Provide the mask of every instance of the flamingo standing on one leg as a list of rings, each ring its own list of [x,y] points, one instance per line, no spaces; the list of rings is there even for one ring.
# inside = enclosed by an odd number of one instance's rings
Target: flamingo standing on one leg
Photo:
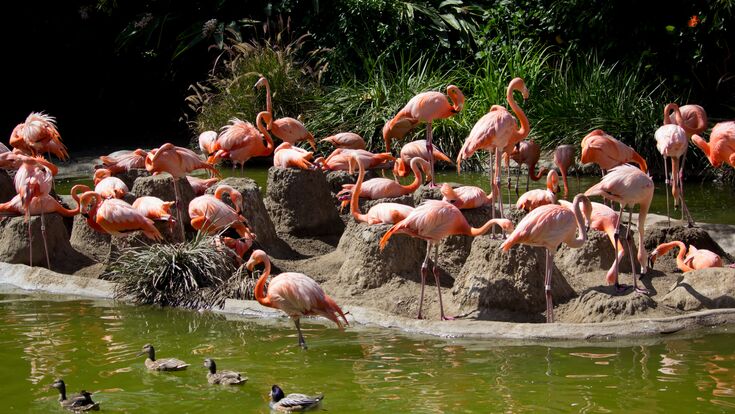
[[[281,310],[293,320],[298,332],[299,344],[303,349],[307,348],[300,326],[300,320],[302,316],[316,315],[324,317],[336,323],[339,329],[343,329],[343,325],[349,325],[344,313],[334,300],[326,294],[318,283],[305,274],[292,272],[282,273],[273,277],[270,281],[266,292],[265,286],[271,272],[270,260],[265,252],[261,250],[255,250],[246,264],[247,269],[252,272],[257,264],[263,263],[265,267],[264,271],[257,281],[254,290],[255,298],[261,305]]]
[[[431,187],[435,187],[434,178],[434,148],[432,144],[432,124],[434,120],[448,118],[463,110],[465,99],[463,94],[459,88],[453,85],[448,85],[446,95],[440,92],[433,91],[420,93],[412,98],[408,102],[389,123],[390,125],[385,127],[389,130],[396,128],[396,124],[403,122],[404,119],[408,119],[410,123],[427,122],[426,139],[426,151],[429,157],[431,180]],[[386,139],[386,151],[391,152],[390,139]]]
[[[543,205],[552,204],[557,204],[557,198],[555,194],[559,192],[558,175],[555,170],[548,171],[546,184],[547,188],[545,190],[539,189],[530,190],[520,196],[516,203],[516,209],[523,210],[528,212]]]
[[[657,257],[667,254],[673,248],[678,247],[679,251],[676,258],[677,266],[682,272],[687,272],[700,269],[716,267],[723,267],[722,259],[718,254],[706,249],[697,249],[694,245],[690,245],[688,252],[685,244],[680,241],[671,241],[673,242],[663,243],[656,247],[649,257],[649,265],[652,269]]]
[[[564,193],[563,197],[567,199],[569,190],[567,178],[569,167],[575,164],[575,173],[577,173],[577,183],[579,187],[579,178],[578,171],[576,167],[576,149],[574,145],[564,144],[566,145],[561,145],[556,148],[554,154],[554,163],[559,170],[561,174],[564,187]]]
[[[366,150],[366,144],[363,138],[359,135],[355,133],[349,132],[342,132],[328,137],[319,141],[322,142],[329,142],[337,148],[352,149],[359,149]]]
[[[584,164],[591,163],[595,163],[601,168],[603,175],[610,169],[619,165],[630,162],[637,163],[643,172],[647,172],[647,163],[638,153],[629,146],[609,135],[600,129],[595,129],[585,136],[581,142],[581,162]]]
[[[638,223],[638,250],[637,257],[641,267],[641,275],[645,275],[648,254],[644,247],[645,227],[645,221],[653,197],[654,187],[652,179],[638,168],[625,164],[614,168],[607,173],[599,183],[591,187],[585,192],[586,196],[598,195],[617,203],[621,206],[617,229],[615,233],[616,244],[620,240],[619,229],[625,207],[630,205],[627,235],[624,239],[626,242],[632,269],[634,286],[638,293],[649,294],[648,290],[638,287],[638,277],[636,273],[631,249],[627,240],[629,239],[632,217],[632,208],[635,204],[639,204]],[[616,254],[616,268],[619,268]]]
[[[153,221],[146,217],[131,205],[122,200],[113,198],[109,199],[103,199],[100,194],[92,191],[88,191],[81,195],[79,199],[81,213],[89,215],[105,232],[117,237],[121,237],[128,233],[136,231],[143,231],[144,235],[149,238],[157,241],[162,239],[161,235],[154,225]]]
[[[526,191],[529,191],[530,180],[537,181],[546,174],[548,173],[548,168],[542,167],[537,173],[535,170],[540,157],[541,149],[533,140],[525,140],[519,142],[515,145],[513,150],[509,155],[510,159],[514,160],[518,164],[517,177],[515,188],[516,195],[518,195],[519,180],[521,165],[525,164],[528,168],[528,176],[526,182]],[[508,190],[510,187],[510,176],[508,176]]]
[[[182,204],[178,188],[178,180],[194,170],[202,169],[206,169],[210,171],[215,175],[219,177],[220,175],[216,168],[211,165],[204,162],[192,151],[186,148],[179,147],[169,143],[165,143],[160,148],[151,150],[146,157],[145,166],[147,170],[155,175],[164,172],[168,173],[172,176],[175,193],[176,203],[180,225],[182,241],[185,241],[185,236],[183,222],[180,217],[183,217]]]
[[[225,228],[230,227],[234,229],[242,238],[254,240],[255,238],[246,225],[246,219],[241,215],[240,207],[242,204],[242,196],[238,191],[227,185],[219,185],[215,191],[214,195],[207,194],[194,198],[189,204],[188,209],[191,220],[192,227],[208,234],[214,234]],[[230,199],[235,207],[234,209],[222,201],[222,198],[225,193],[229,195]]]
[[[688,138],[684,129],[679,125],[684,123],[678,107],[675,103],[668,103],[664,111],[666,113],[673,111],[676,117],[677,123],[664,125],[658,128],[655,133],[655,137],[657,149],[662,155],[664,160],[666,185],[670,184],[675,206],[680,202],[682,209],[682,219],[686,217],[689,227],[693,227],[694,223],[684,201],[683,190],[682,177],[679,164],[688,149]],[[669,176],[666,163],[666,157],[671,158],[671,181],[669,181]],[[669,226],[670,224],[670,214],[668,210],[668,191],[667,193],[667,216],[669,216]]]
[[[354,162],[358,163],[359,173],[357,181],[352,190],[350,212],[357,222],[365,222],[371,225],[378,224],[394,224],[406,218],[414,208],[410,206],[398,203],[379,203],[370,208],[366,214],[359,213],[359,199],[365,173],[365,168],[359,161],[358,157],[354,155]]]
[[[517,143],[526,138],[530,131],[530,125],[528,119],[513,97],[513,92],[518,90],[527,100],[529,93],[522,78],[515,78],[509,83],[506,94],[507,101],[520,122],[520,127],[518,127],[517,121],[507,109],[498,105],[493,105],[488,113],[483,116],[473,127],[468,137],[465,141],[457,157],[457,172],[461,172],[461,162],[471,156],[476,150],[483,149],[490,151],[495,157],[495,163],[491,171],[491,179],[492,193],[497,195],[498,207],[502,218],[503,212],[502,194],[500,188],[500,173],[501,151],[508,151]]]
[[[403,177],[408,176],[408,168],[412,159],[417,157],[423,159],[429,163],[433,162],[427,150],[426,140],[416,140],[406,144],[401,148],[399,158],[395,160],[393,171],[394,176]],[[432,144],[433,151],[432,155],[434,160],[438,160],[453,164],[450,158],[440,150],[437,146]]]
[[[544,282],[546,299],[546,315],[547,323],[553,322],[553,302],[551,288],[553,269],[553,260],[554,254],[560,244],[564,243],[573,248],[580,248],[587,239],[587,232],[585,224],[590,222],[592,206],[588,198],[578,194],[572,202],[573,210],[559,205],[548,205],[542,206],[532,211],[521,220],[516,228],[501,245],[502,250],[506,252],[515,244],[544,247],[546,251],[546,270]],[[584,204],[584,211],[580,209],[580,204]]]
[[[440,190],[443,196],[442,201],[449,202],[461,210],[468,209],[478,208],[488,204],[492,205],[494,201],[492,194],[488,195],[481,188],[474,186],[461,186],[453,189],[448,183],[443,183]]]
[[[293,145],[300,141],[307,140],[311,146],[313,150],[316,150],[316,144],[313,135],[309,132],[301,121],[297,119],[288,117],[276,119],[268,123],[268,129],[278,138]],[[271,118],[274,118],[272,108],[271,93],[269,83],[265,77],[261,76],[254,86],[254,90],[265,86],[266,92],[266,103],[267,107],[266,111],[270,114]]]
[[[13,147],[29,155],[38,155],[46,153],[52,153],[62,161],[68,159],[68,153],[66,148],[62,142],[56,124],[55,118],[46,114],[33,112],[29,115],[23,123],[17,125],[12,132],[9,143]]]
[[[717,123],[713,128],[710,134],[710,141],[708,142],[698,135],[693,135],[692,140],[698,148],[702,150],[707,157],[713,167],[719,168],[724,162],[735,168],[735,121],[727,121],[725,122]]]
[[[508,219],[491,219],[479,228],[471,227],[462,213],[458,208],[448,202],[437,200],[427,200],[415,209],[403,220],[392,226],[380,240],[380,249],[382,250],[394,234],[404,234],[427,241],[427,252],[421,268],[421,291],[419,309],[417,318],[422,320],[422,311],[425,281],[427,276],[432,245],[434,248],[433,272],[439,293],[440,315],[442,320],[452,319],[444,315],[438,269],[438,247],[441,240],[451,235],[457,235],[478,236],[486,233],[493,226],[497,224],[506,231],[513,231],[513,225]]]
[[[111,172],[111,174],[117,174],[127,172],[133,169],[145,169],[145,159],[147,155],[147,152],[139,148],[131,152],[117,156],[100,156],[103,167]]]
[[[103,168],[101,169],[97,169],[94,174],[94,181],[95,187],[94,191],[100,194],[104,198],[123,198],[129,191],[128,187],[121,179],[112,176],[112,174],[110,170]]]

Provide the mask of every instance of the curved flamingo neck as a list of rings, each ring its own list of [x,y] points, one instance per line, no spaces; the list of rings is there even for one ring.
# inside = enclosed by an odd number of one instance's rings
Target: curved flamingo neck
[[[544,167],[540,168],[536,173],[536,168],[537,162],[533,162],[535,163],[530,163],[528,164],[529,170],[528,175],[529,173],[529,177],[534,181],[537,181],[543,177],[544,175],[548,173],[548,169]]]
[[[265,151],[265,155],[269,155],[273,153],[274,147],[274,143],[270,134],[269,133],[264,119],[263,121],[263,112],[260,112],[256,118],[256,124],[258,129],[263,135],[266,141]]]
[[[415,177],[414,181],[410,184],[405,186],[401,185],[407,192],[412,192],[419,188],[423,178],[423,176],[419,165],[422,159],[415,156],[411,161],[410,165]]]
[[[264,264],[265,268],[262,274],[257,281],[254,290],[254,295],[257,301],[263,306],[272,307],[270,299],[266,297],[265,288],[265,284],[271,272],[271,264],[269,259],[266,255],[265,257],[259,257],[258,260],[259,262]]]
[[[475,237],[478,236],[483,235],[489,231],[495,224],[500,224],[501,220],[506,220],[504,219],[490,219],[485,224],[478,228],[471,227],[467,223],[467,231],[463,234]]]
[[[683,242],[679,241],[673,241],[660,245],[656,250],[658,251],[658,255],[663,255],[667,253],[674,248],[679,248],[676,258],[677,266],[680,270],[684,271],[688,271],[692,270],[685,262],[685,258],[687,251],[687,247]]]
[[[364,178],[365,172],[364,167],[356,155],[351,158],[358,164],[359,172],[358,178],[352,192],[351,199],[350,211],[353,217],[358,221],[367,222],[367,215],[361,213],[359,209],[359,196]]]
[[[684,122],[679,107],[676,103],[670,103],[665,106],[664,111],[664,125],[671,124],[672,122],[670,118],[670,114],[673,110],[675,119],[675,124],[683,128],[684,126]]]
[[[572,240],[566,241],[567,245],[572,248],[577,248],[582,246],[587,239],[587,232],[586,227],[584,221],[584,217],[581,210],[580,205],[583,203],[590,203],[588,198],[582,195],[577,195],[573,201],[573,211],[578,229],[578,234],[580,235]]]
[[[515,133],[514,141],[518,142],[526,138],[530,131],[530,124],[523,110],[516,102],[513,93],[516,90],[523,92],[516,82],[511,82],[507,90],[506,98],[510,106],[520,122],[520,127]]]
[[[271,92],[269,83],[267,79],[263,78],[266,90],[266,102],[267,106],[266,111],[271,114],[271,117],[273,115],[272,108],[272,103]]]

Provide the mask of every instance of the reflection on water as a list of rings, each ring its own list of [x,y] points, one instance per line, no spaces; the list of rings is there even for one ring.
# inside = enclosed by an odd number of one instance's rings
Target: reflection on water
[[[352,327],[343,332],[325,325],[305,323],[305,331],[311,347],[307,352],[296,347],[295,333],[289,320],[229,320],[221,315],[172,309],[120,306],[104,301],[52,301],[35,297],[0,295],[0,357],[5,366],[1,386],[8,411],[43,413],[58,409],[56,392],[48,387],[55,378],[64,377],[71,393],[83,388],[92,391],[107,412],[267,412],[267,394],[271,384],[279,384],[288,392],[326,393],[324,408],[333,412],[508,412],[724,412],[735,408],[735,334],[722,334],[683,339],[670,338],[660,344],[625,347],[603,347],[563,348],[540,346],[499,346],[491,341],[448,340],[403,335],[394,331]],[[158,357],[178,357],[192,364],[187,371],[172,373],[148,373],[137,353],[148,341],[156,346]],[[239,370],[251,379],[244,387],[236,389],[207,385],[202,359],[214,357],[221,369]]]

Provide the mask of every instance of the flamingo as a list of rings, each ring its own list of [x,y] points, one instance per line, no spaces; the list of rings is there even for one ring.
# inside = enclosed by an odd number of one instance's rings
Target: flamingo
[[[199,134],[198,139],[199,147],[202,153],[207,157],[215,152],[214,145],[218,135],[216,131],[209,130],[203,132]]]
[[[408,176],[408,167],[412,159],[417,157],[425,160],[431,164],[432,160],[427,150],[426,140],[417,140],[408,143],[403,146],[400,151],[400,156],[395,162],[393,170],[394,176],[403,177]],[[450,158],[440,150],[437,146],[432,144],[433,151],[432,153],[433,159],[442,161],[453,164]]]
[[[440,314],[442,320],[450,320],[444,315],[438,271],[438,247],[441,240],[451,235],[457,235],[478,236],[486,233],[493,226],[497,224],[506,231],[513,231],[513,225],[508,219],[491,219],[479,228],[471,227],[460,210],[450,203],[438,200],[427,200],[415,209],[403,220],[393,225],[380,240],[380,246],[381,252],[394,234],[404,234],[427,241],[427,249],[425,258],[421,268],[421,291],[419,309],[417,318],[422,320],[422,311],[425,281],[428,273],[431,248],[434,247],[433,273],[439,294]]]
[[[366,145],[364,139],[359,135],[355,133],[349,132],[343,132],[328,137],[321,140],[321,142],[329,142],[337,148],[352,149],[359,149],[366,150]]]
[[[236,118],[230,119],[230,124],[222,128],[222,132],[212,146],[213,154],[208,158],[207,162],[214,165],[220,158],[228,158],[232,160],[234,170],[236,163],[242,167],[251,158],[257,156],[267,156],[273,153],[274,145],[271,137],[265,126],[270,122],[271,116],[268,112],[260,112],[256,118],[257,129],[251,123],[242,121]],[[262,143],[265,138],[266,144]]]
[[[526,182],[526,191],[529,192],[529,180],[537,181],[546,174],[548,173],[548,168],[542,167],[537,173],[535,170],[540,157],[541,151],[539,146],[532,140],[524,140],[519,142],[515,145],[513,150],[509,155],[510,159],[512,159],[518,164],[517,177],[515,188],[516,195],[518,195],[518,188],[521,165],[525,164],[528,168],[528,176]],[[510,189],[510,174],[508,177],[508,189]]]
[[[144,216],[153,221],[164,221],[168,222],[171,230],[175,225],[176,221],[171,214],[171,208],[174,206],[175,202],[166,202],[157,197],[149,196],[143,196],[138,198],[133,202],[132,207],[139,211]]]
[[[723,267],[722,259],[718,254],[706,249],[697,249],[694,245],[690,245],[688,252],[685,244],[680,241],[672,241],[667,243],[663,243],[656,247],[649,257],[649,266],[653,268],[656,258],[666,254],[675,247],[680,248],[676,258],[677,266],[684,273],[694,270],[716,267]]]
[[[393,198],[412,193],[421,185],[422,179],[421,168],[425,171],[430,169],[429,163],[421,158],[414,158],[411,162],[411,168],[415,176],[414,181],[408,185],[403,185],[393,180],[385,178],[373,178],[361,184],[360,193],[360,197],[371,200],[375,200],[383,198]],[[354,190],[357,184],[343,184],[342,188],[336,196],[343,201],[343,208],[347,201],[348,197]],[[365,168],[358,162],[361,169]]]
[[[282,168],[288,168],[292,167],[297,169],[310,170],[316,170],[318,167],[309,161],[313,158],[313,153],[292,145],[291,143],[283,142],[274,150],[274,166]]]
[[[611,201],[619,203],[621,207],[616,230],[614,236],[616,243],[620,240],[619,229],[625,207],[630,205],[631,209],[635,204],[639,204],[638,223],[638,250],[637,257],[641,267],[641,275],[645,275],[648,254],[644,247],[645,227],[645,222],[652,200],[654,188],[652,179],[639,169],[629,165],[624,164],[613,168],[605,175],[599,183],[591,187],[585,192],[585,196],[601,196]],[[629,253],[635,290],[640,293],[649,294],[648,290],[637,286],[638,277],[636,273],[631,249],[628,242],[632,218],[632,208],[629,212],[628,229],[625,239]],[[615,267],[619,270],[617,254]],[[619,290],[625,286],[617,286]]]
[[[101,195],[93,191],[89,191],[82,194],[80,198],[80,210],[82,214],[88,214],[105,232],[117,237],[125,236],[125,233],[137,231],[143,231],[144,235],[150,239],[157,241],[162,239],[161,235],[154,225],[153,221],[146,217],[131,205],[122,200],[113,198],[109,199],[103,199]]]
[[[352,173],[354,164],[351,159],[356,155],[358,158],[358,162],[366,169],[378,168],[386,165],[396,159],[389,153],[381,153],[375,154],[369,151],[357,149],[357,150],[341,148],[337,148],[325,159],[320,157],[313,162],[319,164],[323,170],[336,171],[348,171]]]
[[[386,147],[386,151],[391,152],[391,143],[393,139],[401,140],[414,128],[419,124],[418,119],[410,118],[402,118],[397,120],[393,119],[387,121],[382,129],[382,134]]]
[[[493,151],[495,156],[495,164],[491,171],[491,179],[492,193],[497,195],[497,202],[501,217],[503,213],[502,195],[499,187],[501,170],[500,165],[500,151],[507,151],[516,144],[526,138],[530,131],[530,125],[528,119],[513,97],[513,92],[517,90],[521,93],[524,99],[528,99],[529,93],[522,78],[515,78],[509,83],[506,93],[507,101],[520,122],[520,128],[517,124],[516,120],[510,112],[502,106],[494,105],[489,110],[473,127],[468,137],[465,141],[457,157],[457,172],[461,172],[461,162],[471,157],[474,152],[480,149],[491,151],[491,163]],[[491,213],[494,215],[494,208]]]
[[[282,273],[273,277],[268,286],[267,295],[265,286],[271,272],[271,263],[266,253],[261,250],[255,250],[246,264],[247,269],[252,272],[255,266],[262,263],[266,267],[257,281],[254,290],[255,298],[261,305],[281,310],[293,320],[298,332],[299,344],[303,349],[307,348],[300,326],[300,320],[301,316],[315,315],[322,316],[336,323],[340,330],[344,328],[340,316],[344,322],[344,326],[349,324],[344,313],[331,297],[326,294],[318,283],[305,274],[292,272]]]
[[[110,170],[102,168],[103,169],[97,169],[94,174],[94,181],[95,187],[94,191],[101,195],[104,198],[123,198],[129,191],[128,187],[121,179],[112,176],[112,174]]]
[[[487,195],[480,187],[472,186],[461,186],[453,189],[448,183],[443,183],[440,190],[443,196],[442,200],[452,204],[461,210],[468,209],[478,208],[488,204],[492,205],[493,201],[493,194]]]
[[[561,145],[556,148],[554,154],[554,163],[559,170],[561,174],[564,187],[564,198],[568,198],[568,183],[567,178],[569,167],[575,164],[575,173],[577,173],[576,164],[576,148],[572,145],[564,144],[566,145]],[[578,186],[579,184],[579,176],[577,175]]]
[[[354,160],[358,164],[359,172],[357,181],[352,190],[350,212],[357,222],[365,222],[371,225],[378,224],[394,224],[404,219],[415,208],[399,203],[380,203],[375,205],[368,210],[367,214],[361,214],[359,210],[359,198],[365,173],[365,168],[359,161],[358,156],[354,156]]]
[[[164,172],[168,173],[172,176],[179,219],[183,217],[182,204],[177,184],[179,179],[185,176],[192,171],[200,169],[206,169],[210,171],[215,175],[219,177],[219,172],[211,165],[200,160],[196,153],[188,149],[176,146],[170,143],[165,143],[160,148],[151,150],[146,157],[145,166],[147,170],[155,175]],[[186,239],[183,225],[183,221],[179,220],[181,232],[182,241]]]
[[[440,92],[432,91],[420,93],[413,97],[409,101],[395,116],[384,129],[389,131],[397,128],[397,124],[407,122],[414,125],[420,122],[426,122],[426,152],[429,156],[430,171],[431,179],[431,187],[435,187],[434,178],[434,148],[432,144],[432,124],[434,120],[448,118],[458,113],[463,109],[465,98],[460,89],[454,85],[448,85],[446,95]],[[386,151],[391,152],[390,143],[391,138],[384,135],[386,146]]]
[[[572,248],[580,248],[587,239],[587,232],[585,223],[589,224],[592,207],[588,198],[583,195],[577,195],[572,202],[573,210],[559,205],[544,205],[532,211],[521,220],[516,228],[501,245],[501,249],[505,252],[509,251],[512,246],[519,244],[542,247],[546,248],[546,270],[544,282],[546,301],[546,315],[547,323],[552,323],[554,319],[553,314],[553,300],[551,290],[551,286],[553,270],[553,257],[559,245],[563,243]],[[579,207],[583,204],[583,212]]]
[[[599,129],[592,131],[584,137],[581,143],[582,150],[581,155],[581,162],[585,164],[588,163],[596,163],[601,168],[603,175],[610,169],[619,165],[630,162],[637,163],[643,172],[647,172],[647,163],[635,150]]]
[[[205,194],[206,190],[220,180],[218,177],[213,177],[208,179],[204,179],[192,176],[187,175],[186,178],[193,190],[195,195],[198,196]]]
[[[147,152],[139,148],[131,152],[117,156],[107,155],[109,156],[101,156],[100,159],[104,168],[108,170],[113,174],[117,174],[127,172],[133,169],[144,169]]]
[[[684,200],[682,178],[680,168],[680,162],[685,155],[688,148],[688,138],[684,129],[680,126],[683,122],[679,107],[674,103],[668,103],[663,113],[667,113],[671,110],[674,112],[677,123],[673,124],[666,124],[658,128],[655,133],[656,146],[664,159],[666,185],[671,185],[675,208],[680,201],[682,208],[682,219],[686,216],[689,227],[693,227],[694,223]],[[666,163],[666,157],[671,158],[671,181],[669,181],[669,176]],[[668,201],[668,191],[667,193],[667,213],[670,227],[670,215]]]
[[[244,255],[251,247],[254,241],[252,238],[248,238],[236,239],[229,237],[222,237],[214,239],[220,242],[230,249],[235,252],[239,264],[242,264],[242,259]]]
[[[313,136],[306,128],[300,120],[288,117],[276,119],[268,123],[268,129],[278,138],[293,145],[300,141],[307,140],[311,146],[313,150],[316,150],[316,144]],[[261,76],[254,86],[254,90],[265,86],[266,92],[266,97],[267,107],[266,111],[273,118],[271,95],[269,83],[265,77]]]
[[[709,143],[698,135],[693,135],[692,140],[698,148],[702,150],[707,157],[713,167],[719,168],[724,162],[735,168],[735,121],[727,121],[725,122],[717,123],[713,128],[710,134],[710,139]]]
[[[528,191],[519,197],[516,203],[516,209],[523,210],[529,212],[543,205],[552,204],[557,204],[557,199],[556,194],[559,190],[558,181],[558,175],[555,170],[550,170],[547,175],[546,190],[536,189]]]
[[[688,139],[697,134],[701,134],[706,130],[708,120],[707,115],[703,107],[691,104],[678,107],[681,115],[681,123],[677,122],[676,115],[664,109],[664,125],[676,123],[684,129]],[[683,173],[686,157],[686,152],[682,157],[680,169],[680,180],[683,179]]]
[[[254,236],[247,227],[246,220],[241,214],[240,207],[242,204],[242,196],[238,191],[227,185],[219,185],[215,191],[214,195],[207,194],[194,198],[189,204],[188,209],[192,227],[208,234],[214,234],[228,227],[232,228],[243,238],[254,240]],[[235,207],[234,209],[222,201],[222,198],[225,193],[229,195],[232,202]]]
[[[62,161],[68,159],[68,152],[62,141],[56,125],[56,121],[54,117],[41,113],[32,112],[25,120],[24,123],[19,124],[13,129],[10,139],[10,145],[19,150],[30,155],[37,155],[45,153],[52,153]]]

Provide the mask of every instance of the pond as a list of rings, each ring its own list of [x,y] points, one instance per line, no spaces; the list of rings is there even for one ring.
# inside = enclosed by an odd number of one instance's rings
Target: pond
[[[732,208],[735,204],[735,189],[726,185],[715,183],[700,183],[692,182],[685,184],[684,188],[686,201],[694,220],[711,223],[735,224],[735,212]],[[454,170],[437,170],[437,182],[453,182],[478,186],[489,192],[490,187],[487,174],[475,172],[465,172],[458,176]],[[243,171],[226,168],[221,169],[223,176],[245,176],[253,179],[265,190],[268,171],[266,167],[249,167]],[[650,212],[666,216],[666,195],[663,182],[655,182],[656,188]],[[580,177],[578,186],[576,178],[572,175],[569,179],[570,191],[570,199],[575,194],[582,192],[599,181],[599,177],[591,176]],[[93,181],[88,177],[58,180],[57,191],[61,194],[68,194],[72,185],[79,183],[91,185]],[[530,188],[545,188],[545,178],[536,182],[531,182]],[[525,192],[525,177],[521,175],[519,193]],[[672,208],[672,217],[677,218],[682,217],[680,211],[673,212],[673,201],[669,198]],[[503,187],[504,202],[508,201],[508,191]],[[511,188],[511,200],[514,204],[517,197]],[[402,182],[408,183],[409,179]],[[515,175],[512,182],[515,183]]]
[[[229,412],[268,413],[267,397],[271,384],[279,384],[286,392],[325,393],[323,408],[333,413],[553,412],[731,412],[735,407],[735,334],[724,331],[691,337],[668,337],[648,345],[624,346],[597,344],[575,348],[537,345],[515,346],[489,341],[432,338],[361,326],[341,330],[306,320],[303,324],[310,349],[303,351],[297,347],[293,324],[288,320],[249,319],[177,309],[130,306],[103,300],[92,300],[34,295],[5,290],[0,295],[0,357],[5,375],[0,380],[5,412],[60,413],[57,391],[48,387],[57,378],[64,378],[70,392],[87,389],[105,412],[170,413]],[[144,357],[135,356],[148,341],[156,347],[158,358],[177,357],[191,364],[185,372],[151,373],[144,368]],[[242,371],[250,379],[244,386],[227,388],[207,384],[203,359],[213,357],[220,368]]]

